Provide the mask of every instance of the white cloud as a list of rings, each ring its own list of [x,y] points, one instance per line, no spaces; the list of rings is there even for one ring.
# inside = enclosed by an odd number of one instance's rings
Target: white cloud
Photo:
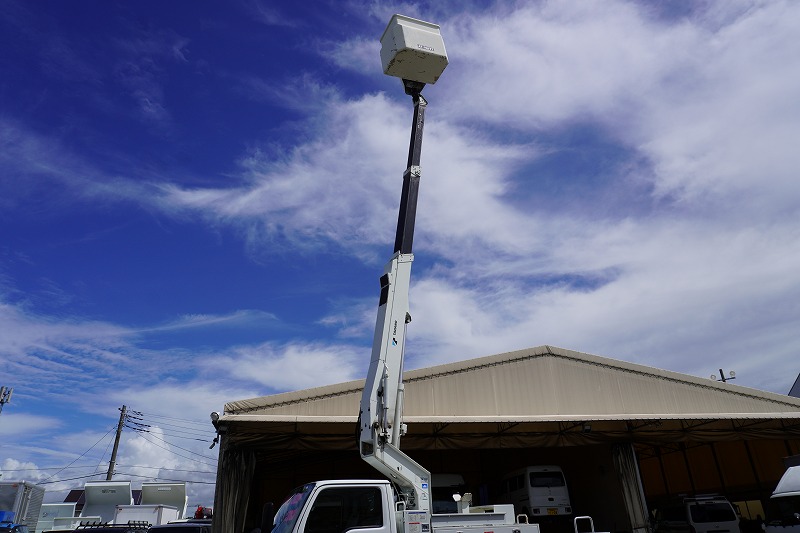
[[[23,480],[35,482],[42,480],[47,477],[47,474],[43,473],[35,463],[31,462],[17,460],[13,458],[5,458],[0,466],[0,475],[5,481],[16,480]]]
[[[417,253],[442,262],[414,275],[412,342],[426,353],[410,351],[423,365],[438,357],[443,360],[549,343],[705,374],[699,354],[715,354],[746,369],[756,339],[769,342],[774,353],[791,352],[788,331],[797,311],[792,305],[798,280],[798,236],[792,215],[800,198],[793,174],[800,157],[791,145],[800,120],[796,99],[800,52],[793,30],[800,15],[795,5],[781,2],[701,11],[681,20],[671,20],[630,2],[543,3],[485,16],[464,14],[442,22],[452,65],[430,93],[417,233]],[[203,213],[212,221],[244,226],[254,247],[277,231],[294,237],[294,244],[333,241],[373,261],[376,247],[391,243],[411,105],[398,106],[380,94],[346,102],[330,99],[328,113],[314,123],[317,137],[284,160],[252,164],[249,185],[236,189],[166,189],[165,203]],[[536,187],[535,177],[527,174],[552,149],[537,141],[544,135],[583,124],[598,128],[636,164],[621,164],[608,186],[620,208],[638,203],[639,210],[576,210],[574,206],[591,205],[592,197],[557,206],[533,203],[524,209],[514,196],[519,184]],[[784,383],[759,372],[752,382],[779,391]],[[362,331],[364,304],[359,302],[354,315]],[[355,323],[341,320],[348,335]]]
[[[718,227],[699,232],[686,223],[676,222],[670,227],[641,227],[613,252],[620,266],[612,276],[597,285],[582,286],[557,277],[533,291],[518,277],[488,276],[481,285],[465,284],[448,276],[422,276],[412,290],[411,354],[417,366],[545,344],[566,347],[703,376],[724,364],[737,372],[753,386],[785,393],[797,371],[792,356],[800,347],[793,333],[798,311],[800,254],[791,252],[800,245],[796,231],[775,231],[767,242],[759,231],[743,231]],[[769,370],[757,367],[752,353],[776,354]],[[561,250],[553,252],[569,265],[576,250]],[[589,240],[583,248],[577,242],[577,250],[593,250],[599,248]]]
[[[480,15],[459,17],[450,22],[448,38],[453,63],[441,80],[453,98],[446,99],[447,115],[471,118],[535,133],[589,119],[601,125],[608,135],[640,151],[653,164],[653,174],[640,177],[654,180],[655,195],[673,197],[707,209],[708,202],[726,204],[733,199],[756,215],[768,207],[786,209],[796,204],[800,187],[792,176],[800,157],[792,145],[800,114],[795,96],[800,88],[800,45],[793,37],[800,11],[796,5],[785,2],[736,4],[717,3],[687,19],[676,21],[653,18],[646,8],[629,2],[560,2],[528,6],[503,17]]]
[[[800,188],[793,176],[800,159],[791,141],[800,119],[800,106],[794,97],[800,89],[800,45],[791,36],[800,17],[800,10],[795,5],[778,2],[761,6],[710,36],[695,48],[697,66],[691,73],[699,79],[690,99],[674,89],[652,95],[665,101],[648,101],[647,121],[643,122],[643,150],[653,158],[656,170],[656,193],[705,204],[709,202],[736,202],[739,213],[760,217],[766,209],[781,211],[794,207],[800,198]]]
[[[172,331],[197,328],[228,327],[243,327],[255,324],[271,323],[279,320],[275,314],[256,310],[239,310],[226,315],[199,314],[185,315],[180,317],[176,320],[163,325],[137,330],[138,333],[146,333]]]
[[[151,427],[149,433],[128,435],[120,447],[121,452],[118,458],[118,478],[133,480],[134,487],[138,487],[143,482],[159,480],[187,480],[187,493],[189,500],[187,511],[198,505],[212,506],[214,501],[214,483],[216,479],[217,448],[209,450],[209,442],[194,442],[186,439],[180,440],[180,444],[175,444],[176,439],[170,436],[168,430],[160,427]]]
[[[307,343],[298,342],[280,346],[267,343],[257,346],[240,347],[217,359],[212,363],[216,369],[241,379],[253,380],[268,388],[259,395],[277,391],[295,390],[352,380],[362,376],[363,369],[368,363],[368,356],[361,348],[337,344]]]
[[[790,355],[797,347],[791,334],[798,282],[797,181],[798,154],[792,143],[797,136],[800,42],[794,36],[800,12],[788,2],[719,4],[680,20],[662,18],[631,2],[548,2],[485,15],[460,14],[441,23],[452,61],[439,83],[430,88],[416,244],[418,254],[434,265],[428,270],[415,267],[412,298],[411,357],[420,364],[548,343],[705,375],[719,363],[698,361],[700,354],[714,354],[757,375],[751,383],[781,391],[792,376],[791,357],[775,357],[777,366],[759,370],[749,359],[753,350]],[[255,253],[278,245],[277,235],[289,237],[290,246],[313,253],[328,245],[379,265],[392,240],[411,115],[410,101],[401,95],[372,94],[347,100],[310,76],[297,84],[314,97],[316,115],[305,123],[307,141],[280,157],[255,150],[242,159],[242,176],[235,187],[191,188],[161,181],[157,195],[126,178],[123,187],[110,187],[108,178],[63,153],[48,158],[45,140],[25,134],[5,138],[31,173],[63,173],[77,190],[158,205],[166,213],[201,217],[210,224],[236,227]],[[224,371],[242,397],[363,377],[360,348],[305,339],[300,342],[237,347],[196,356],[200,374]],[[596,128],[635,161],[609,178],[615,202],[604,214],[567,205],[521,201],[516,192],[539,185],[531,170],[558,145],[558,135],[583,126]],[[162,369],[179,363],[181,356],[137,349],[134,332],[109,324],[82,324],[20,319],[20,310],[4,306],[0,316],[16,332],[0,349],[21,355],[23,345],[42,359],[88,353],[96,366],[142,354],[152,361],[163,357]],[[341,325],[343,338],[363,333],[373,298],[323,319],[325,325]],[[165,330],[247,320],[237,316],[198,316],[151,328]],[[175,410],[188,407],[191,395],[172,394],[172,384],[147,390],[143,402],[169,397]],[[357,38],[333,49],[335,59],[348,47],[364,62],[376,44]],[[201,395],[210,392],[197,380],[187,390]],[[602,203],[606,198],[589,198],[577,204]],[[632,213],[621,208],[625,203],[642,207]],[[79,176],[100,174],[95,183]]]
[[[0,423],[0,438],[6,436],[23,434],[32,435],[57,428],[63,425],[62,421],[55,417],[19,413],[19,414],[11,412],[16,405],[9,403],[2,415],[2,423]]]
[[[212,411],[222,411],[225,402],[235,398],[253,395],[253,388],[243,386],[228,380],[224,374],[220,375],[215,368],[211,368],[214,359],[202,358],[197,360],[185,362],[187,374],[178,377],[172,375],[165,369],[163,379],[148,385],[137,383],[132,386],[130,384],[108,394],[111,405],[128,403],[132,409],[148,413],[159,413],[172,417],[202,421],[195,429],[210,435],[208,445],[213,437],[213,429],[209,417]],[[189,378],[194,372],[203,376],[195,379]],[[250,384],[256,380],[244,380]]]

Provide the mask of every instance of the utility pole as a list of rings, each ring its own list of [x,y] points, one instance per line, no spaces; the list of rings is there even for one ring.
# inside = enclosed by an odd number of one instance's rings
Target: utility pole
[[[3,408],[6,403],[10,402],[11,397],[13,392],[13,388],[9,388],[3,385],[0,389],[0,414]]]
[[[120,410],[121,413],[116,433],[115,440],[110,461],[106,479],[107,481],[111,481],[114,473],[117,454],[122,431],[127,415],[127,408],[124,404]]]

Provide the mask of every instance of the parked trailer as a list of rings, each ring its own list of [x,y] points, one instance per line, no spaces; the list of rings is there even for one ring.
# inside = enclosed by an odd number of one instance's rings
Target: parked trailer
[[[45,492],[45,488],[26,481],[0,481],[0,530],[21,533],[35,532]]]

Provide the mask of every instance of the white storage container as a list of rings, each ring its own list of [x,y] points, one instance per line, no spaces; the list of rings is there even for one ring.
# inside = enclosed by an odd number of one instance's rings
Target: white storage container
[[[181,518],[178,511],[175,507],[163,505],[117,505],[115,511],[114,524],[126,524],[130,522],[145,522],[151,525],[160,525]]]

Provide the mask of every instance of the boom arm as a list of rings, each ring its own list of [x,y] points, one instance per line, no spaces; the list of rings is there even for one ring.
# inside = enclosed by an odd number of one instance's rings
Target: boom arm
[[[359,446],[361,457],[399,486],[406,502],[407,509],[430,511],[430,473],[399,449],[400,437],[405,434],[406,427],[402,420],[404,387],[402,379],[406,326],[411,320],[408,301],[411,267],[413,260],[412,247],[420,174],[419,166],[426,101],[420,93],[424,84],[404,80],[406,92],[413,97],[414,113],[407,169],[404,174],[394,253],[380,278],[381,290],[370,365],[361,401],[359,420],[360,427]]]

